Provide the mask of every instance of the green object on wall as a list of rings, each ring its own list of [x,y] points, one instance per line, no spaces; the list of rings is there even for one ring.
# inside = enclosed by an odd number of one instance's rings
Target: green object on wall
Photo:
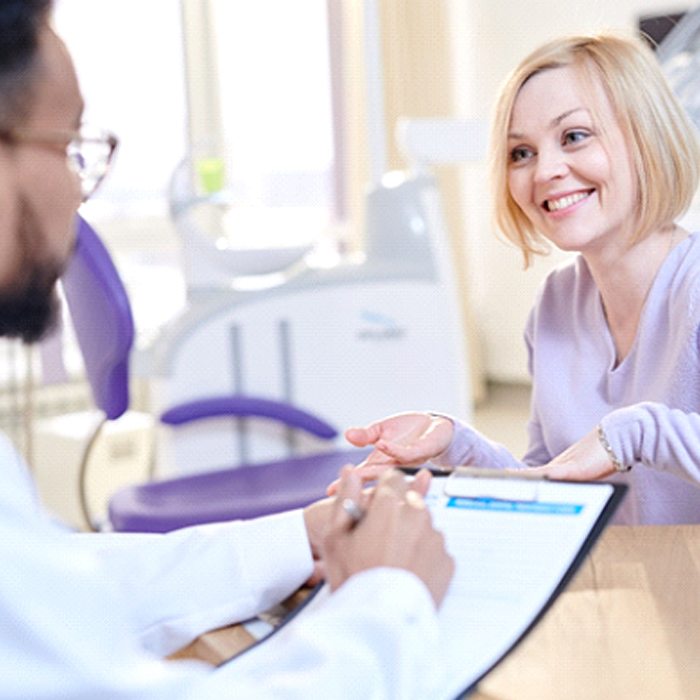
[[[199,185],[206,194],[210,194],[218,192],[223,189],[225,181],[225,164],[223,158],[217,157],[201,157],[196,160],[195,166],[198,178]]]

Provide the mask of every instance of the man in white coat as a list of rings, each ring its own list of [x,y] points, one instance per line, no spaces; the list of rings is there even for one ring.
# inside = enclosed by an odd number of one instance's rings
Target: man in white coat
[[[69,533],[56,524],[40,509],[25,463],[5,438],[0,439],[0,699],[39,698],[162,700],[236,698],[420,697],[438,665],[436,610],[445,594],[454,566],[422,500],[429,476],[423,473],[409,486],[397,472],[383,479],[372,494],[363,493],[358,479],[349,469],[343,472],[337,498],[327,499],[305,509],[253,520],[188,528],[165,535]],[[116,141],[109,135],[90,137],[81,130],[83,103],[70,56],[50,26],[51,0],[2,0],[0,7],[0,335],[34,342],[49,328],[54,312],[55,284],[73,247],[75,209],[92,193],[107,169]],[[324,574],[332,592],[321,604],[239,658],[214,670],[199,663],[166,661],[162,658],[207,630],[252,617],[283,599],[313,575]]]

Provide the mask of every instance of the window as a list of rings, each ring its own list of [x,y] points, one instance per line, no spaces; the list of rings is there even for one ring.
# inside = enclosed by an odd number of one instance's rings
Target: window
[[[172,0],[58,0],[54,17],[56,28],[71,51],[86,102],[85,121],[115,131],[121,141],[114,168],[93,201],[86,205],[92,218],[130,218],[156,215],[165,216],[167,211],[166,192],[172,172],[186,150],[186,107],[180,5]]]
[[[229,0],[100,0],[57,0],[55,25],[72,52],[87,105],[85,121],[113,130],[122,140],[113,171],[84,213],[97,223],[112,221],[129,235],[129,220],[168,216],[168,190],[175,168],[188,156],[194,172],[196,160],[214,147],[223,161],[227,208],[224,230],[233,245],[247,247],[300,245],[317,239],[328,225],[333,207],[333,142],[326,0],[233,2]],[[211,36],[214,49],[210,62],[201,58]],[[191,38],[205,27],[210,36]],[[101,228],[112,238],[113,225]],[[187,21],[204,15],[207,22]]]
[[[313,241],[328,224],[332,209],[333,151],[331,96],[326,0],[309,0],[299,3],[286,0],[258,0],[254,3],[214,0],[211,4],[211,25],[214,35],[217,97],[220,108],[220,134],[230,206],[225,228],[233,243],[244,246],[295,245]],[[192,144],[194,154],[199,148],[206,152],[208,131],[200,129],[203,140]]]

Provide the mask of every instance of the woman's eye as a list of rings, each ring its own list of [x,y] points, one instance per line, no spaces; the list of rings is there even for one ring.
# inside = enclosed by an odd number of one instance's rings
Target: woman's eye
[[[516,163],[522,162],[532,156],[533,154],[532,150],[528,148],[520,146],[515,148],[511,150],[510,157],[511,162]]]
[[[572,130],[564,134],[563,140],[565,144],[570,145],[574,145],[579,143],[583,141],[588,138],[590,134],[588,132],[581,130]]]

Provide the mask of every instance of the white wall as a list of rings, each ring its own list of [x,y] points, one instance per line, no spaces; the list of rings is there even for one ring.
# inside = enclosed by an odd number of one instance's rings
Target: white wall
[[[667,0],[589,0],[585,2],[563,2],[559,0],[448,0],[451,11],[458,110],[461,116],[488,118],[499,87],[509,71],[531,50],[545,41],[558,35],[607,29],[635,31],[638,16],[679,12],[689,9],[690,5]],[[536,290],[544,274],[555,264],[566,258],[560,253],[538,261],[534,267],[523,273],[520,252],[497,239],[491,227],[486,177],[483,166],[469,166],[464,175],[468,266],[471,271],[472,296],[481,342],[485,371],[490,378],[507,381],[527,381],[525,348],[522,339],[522,331]]]

